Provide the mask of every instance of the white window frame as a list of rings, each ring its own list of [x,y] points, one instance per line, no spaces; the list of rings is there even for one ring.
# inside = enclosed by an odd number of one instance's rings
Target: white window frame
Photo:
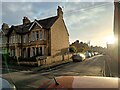
[[[37,31],[35,32],[36,36],[36,40],[39,40],[39,32]],[[38,34],[38,38],[37,36]]]
[[[23,42],[26,43],[26,35],[24,35],[24,37]]]
[[[40,35],[40,40],[44,39],[43,38],[43,34],[41,30],[40,33],[39,37]]]

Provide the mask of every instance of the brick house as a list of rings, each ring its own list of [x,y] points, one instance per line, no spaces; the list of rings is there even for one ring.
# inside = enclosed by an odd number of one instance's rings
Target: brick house
[[[88,44],[87,43],[79,42],[79,40],[77,40],[70,45],[71,46],[75,46],[77,50],[77,52],[84,52],[90,50],[90,48]]]
[[[63,17],[63,12],[61,7],[59,6],[58,5],[57,14],[56,16],[55,16],[40,20],[36,20],[36,19],[32,22],[26,17],[23,18],[23,24],[15,26],[12,25],[10,28],[6,28],[4,24],[2,26],[2,32],[4,32],[3,37],[4,35],[7,39],[6,42],[7,40],[6,46],[11,57],[12,56],[16,56],[17,58],[22,57],[26,58],[31,57],[38,57],[38,56],[42,59],[46,59],[46,63],[48,64],[54,62],[60,61],[63,60],[68,59],[69,56],[67,56],[68,54],[69,40],[69,36]],[[46,57],[48,58],[43,58]]]

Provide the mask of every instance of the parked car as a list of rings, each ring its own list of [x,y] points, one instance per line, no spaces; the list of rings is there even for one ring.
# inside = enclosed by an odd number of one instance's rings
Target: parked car
[[[74,54],[72,57],[73,62],[79,62],[85,60],[85,55],[81,53],[76,53],[78,54]]]
[[[91,52],[91,56],[94,56],[94,54],[95,53]]]
[[[98,55],[99,53],[98,52],[94,52],[94,55]]]
[[[91,53],[89,52],[85,52],[85,54],[86,58],[87,58],[91,57]]]

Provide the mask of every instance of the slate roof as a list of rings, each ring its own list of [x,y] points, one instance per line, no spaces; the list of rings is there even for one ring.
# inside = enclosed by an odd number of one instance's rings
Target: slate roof
[[[30,32],[29,29],[34,22],[30,22],[32,23],[29,23],[25,25],[21,24],[23,25],[11,26],[11,27],[8,31],[7,35],[10,35],[13,30],[18,34],[25,34]],[[55,22],[58,18],[58,16],[53,16],[55,17],[52,17],[40,20],[35,20],[45,29],[49,29]]]
[[[56,15],[55,17],[51,17],[46,19],[40,20],[38,20],[38,22],[42,27],[47,29],[51,27],[58,18]]]

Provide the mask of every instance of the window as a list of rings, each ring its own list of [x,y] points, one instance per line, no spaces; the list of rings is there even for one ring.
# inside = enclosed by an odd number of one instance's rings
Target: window
[[[32,47],[33,51],[33,56],[35,56],[35,49],[36,48]]]
[[[31,38],[29,34],[28,33],[28,38],[29,42],[31,42]]]
[[[40,39],[39,38],[39,34],[37,30],[36,32],[36,40]]]
[[[15,35],[13,35],[12,39],[13,37],[13,43],[15,43]]]
[[[40,40],[42,40],[42,31],[40,31]]]
[[[13,56],[15,56],[15,49],[13,49]]]
[[[13,43],[13,36],[10,36],[10,43]]]
[[[46,30],[44,33],[44,40],[46,40]]]
[[[35,39],[35,33],[33,31],[32,36],[32,41],[36,40]]]
[[[24,35],[24,44],[26,41],[26,35]]]
[[[21,43],[21,36],[19,36],[19,43]]]
[[[15,49],[11,49],[11,56],[15,56]]]
[[[40,53],[39,53],[41,57],[42,55],[42,47],[40,47]]]
[[[40,49],[36,48],[36,56],[38,56],[39,52],[39,50]]]
[[[15,43],[16,43],[20,42],[18,40],[18,35],[16,35],[15,38]]]
[[[25,59],[26,55],[26,48],[23,48],[23,56]]]
[[[11,43],[11,35],[9,38],[9,43]]]

